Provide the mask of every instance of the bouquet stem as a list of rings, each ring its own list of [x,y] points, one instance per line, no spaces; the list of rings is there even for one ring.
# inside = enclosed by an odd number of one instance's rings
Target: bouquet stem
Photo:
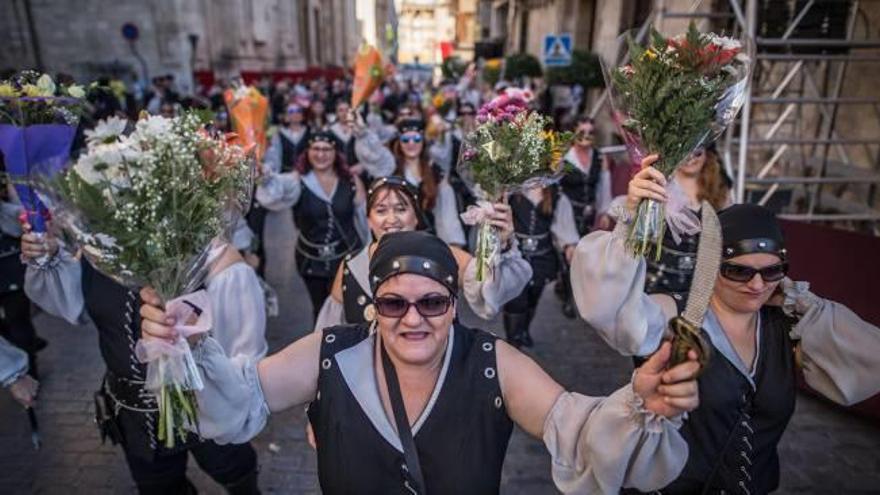
[[[652,247],[654,248],[654,258],[657,262],[661,256],[662,243],[666,228],[665,209],[663,204],[651,199],[643,199],[639,204],[633,223],[631,224],[626,245],[629,251],[636,257],[646,256]]]
[[[159,414],[158,437],[159,441],[164,442],[165,447],[171,449],[175,447],[177,438],[182,442],[186,441],[189,428],[197,428],[197,403],[194,391],[186,389],[179,383],[170,382],[161,384],[158,396]],[[169,361],[168,357],[161,357],[158,364],[160,377],[164,377],[168,372]]]
[[[480,223],[478,233],[476,255],[477,260],[476,279],[479,282],[484,281],[491,271],[492,263],[499,249],[500,239],[498,233],[498,229],[489,223]]]

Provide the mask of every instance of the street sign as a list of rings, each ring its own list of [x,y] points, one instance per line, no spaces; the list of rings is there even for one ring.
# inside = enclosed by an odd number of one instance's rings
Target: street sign
[[[121,29],[121,33],[124,38],[129,41],[132,42],[137,40],[139,36],[139,29],[135,24],[131,23],[125,23]]]
[[[545,67],[561,67],[570,65],[572,57],[572,40],[570,34],[561,34],[557,35],[545,35],[543,55]]]

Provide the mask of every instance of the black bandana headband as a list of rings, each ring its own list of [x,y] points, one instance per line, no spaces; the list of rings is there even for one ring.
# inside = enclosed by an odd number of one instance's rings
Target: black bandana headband
[[[782,230],[773,212],[763,207],[753,204],[735,204],[719,212],[718,216],[721,224],[723,243],[722,255],[725,260],[742,255],[757,253],[765,253],[777,255],[784,261],[787,257]]]
[[[441,283],[454,295],[458,293],[458,264],[448,245],[436,236],[422,231],[391,232],[383,235],[370,261],[369,272],[369,281],[374,296],[379,286],[391,277],[406,273],[421,275]]]

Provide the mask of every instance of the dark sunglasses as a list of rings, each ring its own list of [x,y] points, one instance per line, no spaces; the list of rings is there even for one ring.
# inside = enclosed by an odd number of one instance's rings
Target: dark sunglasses
[[[303,109],[298,107],[292,107],[287,109],[287,114],[301,114],[303,113]]]
[[[418,313],[423,317],[436,317],[445,314],[449,309],[453,301],[452,296],[433,295],[424,297],[415,302],[411,302],[399,297],[379,297],[374,300],[374,304],[378,313],[384,317],[399,318],[403,317],[409,310],[410,306],[415,306]]]
[[[475,112],[473,111],[462,111],[458,114],[461,116],[471,116],[475,115]]]
[[[409,142],[417,143],[421,143],[423,139],[421,135],[416,135],[414,136],[403,136],[400,138],[400,142],[404,144],[411,143]]]
[[[760,274],[763,282],[775,282],[781,280],[786,276],[788,268],[788,263],[780,263],[764,267],[760,269],[729,262],[725,262],[720,265],[720,274],[725,278],[732,281],[744,283],[750,281],[756,274]]]

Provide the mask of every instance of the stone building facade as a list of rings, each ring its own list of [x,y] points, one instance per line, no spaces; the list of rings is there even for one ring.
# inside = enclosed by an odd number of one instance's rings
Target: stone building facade
[[[24,68],[41,66],[48,71],[69,73],[84,81],[105,74],[113,74],[143,81],[160,74],[174,74],[180,90],[186,92],[193,88],[193,73],[207,73],[217,77],[226,77],[240,72],[304,74],[316,68],[349,66],[361,37],[355,14],[355,0],[148,0],[136,1],[96,0],[8,0],[0,4],[0,68]],[[140,33],[137,41],[131,44],[122,37],[121,28],[126,23],[134,24]]]

